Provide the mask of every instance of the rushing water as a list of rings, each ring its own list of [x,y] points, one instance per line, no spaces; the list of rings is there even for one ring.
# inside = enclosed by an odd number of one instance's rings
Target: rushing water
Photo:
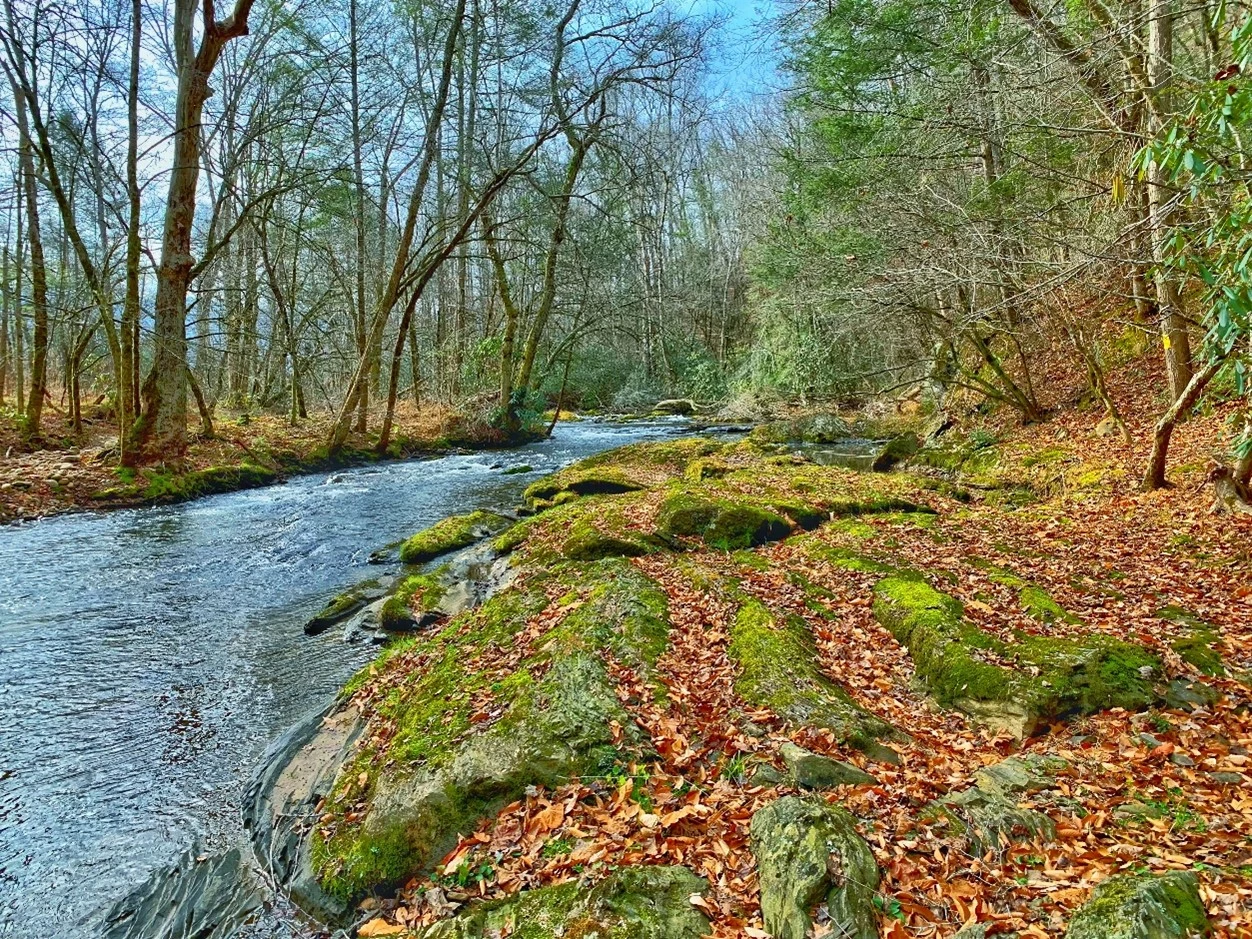
[[[62,517],[0,531],[0,936],[79,935],[84,917],[116,898],[194,843],[214,851],[240,838],[239,795],[267,743],[335,690],[374,650],[345,643],[337,629],[313,640],[302,635],[301,625],[330,596],[374,572],[365,566],[368,553],[446,515],[475,508],[511,506],[535,475],[607,448],[675,432],[675,424],[623,425],[563,424],[553,439],[516,450],[383,465],[302,477],[277,487],[214,497],[178,506]],[[503,475],[502,467],[532,464],[533,474]]]

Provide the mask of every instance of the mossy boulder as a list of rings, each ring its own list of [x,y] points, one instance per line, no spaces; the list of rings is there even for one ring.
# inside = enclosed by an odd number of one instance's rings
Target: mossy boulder
[[[1111,877],[1096,886],[1089,901],[1074,914],[1065,934],[1065,939],[1186,939],[1208,935],[1210,927],[1198,890],[1198,881],[1194,873],[1176,871],[1163,874],[1125,874]]]
[[[573,524],[560,549],[562,555],[572,561],[593,561],[613,557],[639,557],[659,549],[659,544],[655,538],[629,530],[623,523],[618,533],[606,533],[596,521],[589,517],[582,517]]]
[[[1013,800],[975,786],[947,796],[933,803],[927,814],[927,821],[945,823],[956,833],[964,836],[971,855],[978,857],[991,853],[1001,853],[1015,843],[1039,841],[1048,842],[1056,838],[1056,826],[1050,816],[1033,809],[1021,807]]]
[[[888,471],[917,453],[922,445],[916,433],[908,432],[888,441],[873,457],[870,467],[873,471],[880,472]]]
[[[1151,677],[1160,673],[1161,661],[1140,646],[1098,634],[1068,640],[1022,635],[1017,642],[1007,643],[965,621],[961,602],[932,588],[916,571],[886,577],[875,586],[874,612],[877,619],[910,651],[918,680],[943,706],[957,708],[993,726],[1021,737],[1033,734],[1055,720],[1117,707],[1142,711],[1160,699]]]
[[[351,616],[369,604],[384,596],[385,590],[378,579],[371,579],[355,585],[329,600],[322,609],[304,624],[305,635],[317,635]]]
[[[710,458],[697,458],[689,463],[684,471],[684,479],[689,482],[699,482],[710,479],[719,479],[734,471],[734,467],[721,460]]]
[[[402,562],[410,565],[423,563],[450,552],[468,546],[502,531],[512,523],[511,519],[497,513],[481,510],[466,514],[450,516],[408,538],[400,547],[399,557]]]
[[[343,767],[327,810],[345,814],[314,833],[312,860],[324,891],[348,903],[368,890],[398,883],[425,870],[481,819],[534,786],[555,787],[580,774],[604,772],[606,755],[614,753],[615,725],[623,730],[627,746],[644,738],[618,700],[600,654],[606,649],[646,675],[666,647],[668,632],[665,595],[639,572],[620,560],[553,571],[526,586],[507,589],[430,636],[388,652],[386,665],[375,665],[367,707],[388,732]],[[568,583],[567,610],[546,633],[527,637],[518,662],[506,657],[507,668],[488,664],[547,606],[549,592]]]
[[[928,823],[945,825],[964,838],[971,853],[976,856],[1006,851],[1013,843],[1055,840],[1056,828],[1053,818],[1043,812],[1019,804],[1022,797],[1042,793],[1046,802],[1057,785],[1055,777],[1069,766],[1063,759],[1034,754],[1021,754],[975,772],[975,786],[948,795],[932,804],[923,816]]]
[[[379,626],[387,631],[400,632],[411,630],[428,624],[430,615],[448,590],[440,570],[429,574],[411,575],[402,579],[394,591],[381,606],[378,616]]]
[[[745,501],[697,496],[682,492],[677,492],[663,500],[657,523],[660,534],[672,537],[695,537],[712,546],[728,550],[757,546],[786,537],[792,530],[791,524],[779,513]]]
[[[645,486],[620,468],[603,466],[589,467],[580,464],[538,481],[525,489],[524,498],[528,504],[536,504],[544,501],[552,502],[558,497],[568,493],[574,496],[622,494],[642,490]]]
[[[780,799],[755,812],[750,827],[752,849],[756,859],[761,889],[761,910],[765,928],[775,939],[807,939],[817,921],[827,925],[831,935],[856,939],[877,939],[875,896],[880,874],[869,847],[857,832],[854,817],[843,808],[817,799],[791,796]]]
[[[476,905],[467,912],[414,933],[421,939],[495,939],[502,936],[526,939],[699,939],[708,933],[708,921],[689,899],[707,890],[707,883],[684,867],[638,866],[622,868],[590,888],[574,882],[526,891],[509,898]]]
[[[750,704],[767,708],[792,725],[828,729],[841,741],[877,757],[889,759],[894,755],[880,742],[898,736],[890,725],[858,707],[844,690],[820,672],[816,664],[817,654],[812,635],[805,623],[797,617],[779,622],[760,601],[745,598],[732,623],[728,654],[740,671],[734,690]]]
[[[776,421],[761,425],[753,430],[751,437],[756,442],[777,444],[796,442],[827,444],[835,443],[846,439],[852,435],[852,429],[839,415],[831,413],[816,413],[792,420]]]

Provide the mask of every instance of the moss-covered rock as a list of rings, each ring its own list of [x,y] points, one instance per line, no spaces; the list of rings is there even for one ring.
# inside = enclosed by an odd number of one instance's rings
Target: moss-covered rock
[[[655,538],[631,531],[623,523],[616,534],[606,533],[596,521],[584,516],[574,523],[560,549],[563,556],[572,561],[593,561],[611,557],[639,557],[657,550],[659,545]]]
[[[825,444],[835,443],[846,439],[852,435],[852,429],[839,415],[831,413],[819,413],[805,416],[794,420],[776,421],[760,425],[752,431],[751,437],[754,441],[762,443],[784,443],[801,442]]]
[[[540,480],[525,489],[524,497],[527,502],[532,504],[545,500],[552,503],[557,497],[568,493],[574,496],[621,494],[642,490],[646,485],[635,480],[624,470],[613,467],[587,467],[579,465]]]
[[[659,531],[664,535],[674,537],[695,537],[714,547],[730,550],[760,545],[786,537],[792,530],[791,524],[778,512],[744,501],[710,498],[678,492],[666,498],[662,504],[657,523]]]
[[[480,510],[466,514],[450,516],[408,538],[400,547],[399,558],[405,564],[420,564],[498,533],[510,525],[512,520],[497,513]]]
[[[348,901],[373,888],[393,884],[425,870],[481,818],[523,794],[528,786],[557,786],[582,773],[598,772],[615,739],[614,725],[624,730],[627,744],[643,737],[618,701],[600,653],[605,649],[647,674],[667,644],[665,596],[644,575],[619,560],[594,565],[554,571],[524,587],[506,590],[402,653],[392,652],[386,668],[371,680],[372,694],[366,705],[389,731],[344,767],[328,805],[329,814],[344,813],[314,834],[312,857],[322,887],[332,896]],[[527,636],[520,663],[502,670],[487,663],[546,608],[551,585],[563,583],[584,585],[557,603],[570,606],[544,634]]]
[[[886,472],[916,454],[920,448],[921,442],[915,433],[909,432],[892,439],[874,454],[870,467],[874,472]]]
[[[975,786],[947,796],[933,804],[927,814],[927,820],[933,823],[945,823],[957,834],[964,836],[970,854],[980,857],[990,853],[1001,853],[1014,843],[1038,841],[1047,842],[1055,839],[1056,829],[1054,821],[1047,815],[1033,809],[1021,807],[1013,800]]]
[[[875,777],[848,763],[813,753],[788,741],[781,746],[779,753],[796,785],[803,789],[818,790],[833,788],[842,785],[860,785],[877,783]]]
[[[732,624],[728,654],[741,671],[734,688],[749,704],[765,707],[793,725],[829,729],[841,741],[881,758],[890,758],[891,754],[880,741],[896,737],[894,729],[879,718],[859,708],[842,688],[821,673],[816,666],[817,655],[812,636],[804,622],[798,618],[780,622],[757,600],[745,599]]]
[[[1056,834],[1056,825],[1049,814],[1020,805],[1019,800],[1024,796],[1044,793],[1040,798],[1051,802],[1051,791],[1057,788],[1056,775],[1069,766],[1061,759],[1033,754],[1022,754],[984,768],[974,774],[975,786],[948,795],[930,805],[922,817],[929,823],[948,827],[953,833],[963,837],[970,853],[976,856],[1002,852],[1015,842],[1052,841]]]
[[[427,614],[433,612],[448,590],[440,570],[427,574],[410,575],[401,580],[394,591],[381,606],[378,616],[379,626],[387,631],[400,632],[417,628],[427,623]]]
[[[370,603],[382,597],[385,591],[378,579],[371,579],[354,585],[328,601],[322,609],[304,624],[305,635],[318,635],[362,609]]]
[[[790,796],[777,800],[754,813],[750,828],[752,848],[759,872],[762,916],[766,930],[776,939],[804,939],[811,934],[815,921],[828,924],[831,935],[856,939],[878,939],[874,899],[880,873],[869,848],[856,830],[855,819],[844,809],[817,799]],[[819,906],[824,908],[819,917],[814,916]]]
[[[1065,934],[1066,939],[1186,939],[1208,935],[1210,928],[1198,890],[1198,881],[1194,873],[1176,871],[1163,874],[1124,874],[1109,878],[1096,886],[1089,901],[1074,914]]]
[[[1171,643],[1171,647],[1183,660],[1204,674],[1211,677],[1223,677],[1229,672],[1223,662],[1226,645],[1218,629],[1212,624],[1188,610],[1179,606],[1169,605],[1157,611],[1155,616],[1188,628],[1188,632]]]
[[[1025,737],[1058,719],[1118,707],[1139,711],[1160,700],[1151,680],[1161,669],[1160,659],[1138,646],[1098,634],[1070,640],[1021,635],[1018,642],[1008,644],[965,621],[961,602],[934,589],[916,572],[886,577],[875,586],[874,614],[910,652],[918,679],[943,706],[954,707],[999,728]]]
[[[493,939],[503,936],[525,939],[699,939],[708,933],[708,920],[690,903],[690,897],[707,891],[707,883],[683,867],[643,866],[622,868],[589,889],[575,882],[526,891],[509,898],[476,905],[466,912],[414,934],[422,939]]]

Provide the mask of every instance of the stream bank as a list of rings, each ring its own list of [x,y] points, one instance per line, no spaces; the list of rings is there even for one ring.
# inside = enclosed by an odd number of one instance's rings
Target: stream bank
[[[63,516],[0,530],[0,672],[5,692],[0,701],[0,848],[0,936],[87,934],[88,926],[69,926],[108,906],[191,848],[210,856],[243,844],[239,802],[265,747],[310,711],[330,700],[348,677],[377,652],[366,643],[345,643],[336,631],[311,639],[301,629],[327,599],[379,571],[367,563],[369,548],[401,539],[445,516],[449,510],[513,506],[527,484],[573,460],[634,440],[671,436],[682,424],[662,423],[621,426],[587,422],[558,426],[555,438],[512,451],[469,454],[422,462],[394,462],[296,478],[281,486],[216,496],[177,505]],[[270,935],[291,935],[281,922]],[[530,472],[506,473],[527,464]]]
[[[407,569],[390,601],[408,609],[407,629],[350,682],[330,713],[272,764],[246,809],[256,847],[298,904],[361,935],[560,937],[571,929],[631,937],[771,935],[799,939],[821,925],[865,939],[891,933],[892,923],[966,925],[993,921],[1028,935],[1042,923],[1072,923],[1072,935],[1143,935],[1142,922],[1226,934],[1247,916],[1240,840],[1252,835],[1248,815],[1228,802],[1249,746],[1246,664],[1232,652],[1243,638],[1231,596],[1201,567],[1174,564],[1182,578],[1163,581],[1152,563],[1117,572],[1118,595],[1066,579],[1062,555],[1038,550],[1041,508],[965,498],[925,477],[852,473],[761,441],[694,439],[634,446],[582,461],[526,489],[528,516],[461,548],[469,522],[446,521],[412,537],[426,566]],[[1223,615],[1153,615],[1153,629],[1126,628],[1124,601],[1191,603],[1198,587],[1227,603]],[[439,608],[472,552],[494,579],[460,608]],[[1163,842],[1151,820],[1159,810],[1187,816]],[[1063,891],[1030,875],[1039,866],[1065,871]],[[1128,843],[1143,863],[1119,876]],[[1176,865],[1205,856],[1199,876]]]

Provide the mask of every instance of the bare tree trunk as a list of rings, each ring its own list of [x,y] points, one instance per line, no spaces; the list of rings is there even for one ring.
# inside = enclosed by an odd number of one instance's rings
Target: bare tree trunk
[[[1155,273],[1158,310],[1168,376],[1172,397],[1177,399],[1187,387],[1193,372],[1186,315],[1179,285],[1170,270],[1168,251],[1170,217],[1172,213],[1165,174],[1155,159],[1146,173],[1149,226]],[[1147,75],[1155,105],[1150,111],[1149,129],[1154,136],[1162,130],[1169,111],[1173,50],[1173,0],[1150,0],[1148,15],[1148,42]]]
[[[16,407],[19,420],[24,419],[25,411],[25,327],[23,309],[23,281],[24,253],[22,221],[23,195],[20,176],[15,181],[15,217],[16,252],[14,296],[14,343],[15,351]]]
[[[126,466],[134,462],[130,438],[131,429],[138,416],[133,390],[140,368],[137,340],[140,311],[140,274],[141,252],[140,228],[141,200],[137,169],[138,153],[138,109],[142,19],[142,0],[131,0],[132,22],[127,100],[128,131],[126,169],[128,204],[125,289],[120,331],[120,378],[116,394],[118,411],[120,462]]]
[[[191,245],[199,173],[203,107],[212,92],[208,81],[227,41],[248,34],[247,20],[253,0],[237,0],[230,16],[224,22],[213,19],[213,4],[206,0],[199,50],[194,49],[195,20],[200,0],[174,0],[173,40],[178,76],[174,126],[174,154],[167,197],[161,259],[158,269],[153,331],[154,347],[153,364],[143,384],[144,413],[135,426],[135,443],[150,455],[181,453],[185,449],[188,376],[186,320],[187,298],[193,264]]]
[[[1204,389],[1225,362],[1225,357],[1218,357],[1194,374],[1183,391],[1158,421],[1154,430],[1153,448],[1142,483],[1142,488],[1149,491],[1166,487],[1166,469],[1168,450],[1174,429],[1198,400]]]
[[[7,392],[10,352],[9,338],[11,297],[9,279],[9,248],[6,239],[0,258],[0,409],[4,406]]]
[[[30,137],[25,96],[10,75],[19,132],[19,162],[26,207],[26,233],[30,256],[33,312],[33,343],[31,353],[30,391],[22,425],[25,437],[36,439],[40,433],[42,412],[47,385],[48,323],[47,280],[38,206],[33,141]]]
[[[384,330],[399,296],[408,269],[419,209],[437,153],[438,145],[437,131],[441,123],[451,81],[456,49],[463,23],[466,0],[457,0],[443,53],[442,70],[436,96],[426,123],[423,151],[414,190],[411,195],[404,226],[397,244],[396,253],[390,276],[374,314],[366,353],[360,357],[343,404],[330,433],[329,446],[332,451],[341,448],[346,441],[351,417],[368,391],[372,364],[369,350],[380,344]]]

